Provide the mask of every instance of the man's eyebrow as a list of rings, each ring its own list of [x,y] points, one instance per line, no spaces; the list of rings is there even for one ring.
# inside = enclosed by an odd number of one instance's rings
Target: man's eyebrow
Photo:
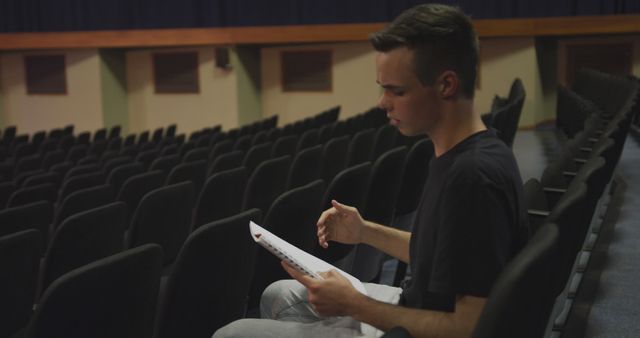
[[[378,83],[382,88],[391,90],[398,89],[403,89],[404,87],[399,85],[389,84],[382,84],[378,82]]]

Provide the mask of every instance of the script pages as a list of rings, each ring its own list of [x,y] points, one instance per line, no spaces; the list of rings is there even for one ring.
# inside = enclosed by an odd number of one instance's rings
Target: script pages
[[[326,262],[294,246],[268,231],[250,220],[250,232],[254,241],[282,260],[286,261],[293,267],[306,274],[316,278],[322,278],[318,273],[327,271],[334,269],[347,278],[356,290],[366,295],[367,293],[365,287],[358,279]]]

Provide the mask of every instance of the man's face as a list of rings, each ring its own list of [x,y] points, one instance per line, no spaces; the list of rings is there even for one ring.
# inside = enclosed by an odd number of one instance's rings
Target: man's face
[[[383,89],[383,93],[378,102],[379,107],[386,111],[392,125],[396,126],[403,135],[412,136],[427,133],[436,125],[440,117],[438,94],[434,87],[423,85],[416,76],[413,64],[413,51],[405,47],[400,47],[387,52],[378,52],[376,58],[377,82]]]

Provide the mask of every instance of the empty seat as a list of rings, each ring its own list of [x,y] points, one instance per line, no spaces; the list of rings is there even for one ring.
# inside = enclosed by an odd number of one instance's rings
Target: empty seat
[[[244,153],[241,151],[233,151],[228,153],[222,154],[215,159],[210,167],[208,173],[208,177],[216,173],[240,167],[244,158]]]
[[[249,150],[251,146],[252,142],[252,135],[247,135],[241,137],[234,143],[233,150],[237,151],[241,151],[246,154]]]
[[[373,159],[377,159],[380,156],[387,151],[392,149],[395,145],[398,134],[397,127],[387,124],[378,128],[376,132],[373,146],[372,157]]]
[[[272,158],[280,157],[287,155],[293,156],[295,153],[298,141],[298,135],[289,135],[287,136],[282,136],[276,140],[273,146],[272,151]]]
[[[173,272],[168,278],[167,285],[162,302],[163,306],[159,316],[157,338],[181,337],[185,338],[208,337],[219,328],[234,320],[244,317],[247,297],[254,270],[255,254],[257,247],[250,238],[249,221],[260,222],[260,210],[254,209],[203,226],[193,232],[186,241],[177,258]],[[228,279],[220,276],[232,277],[235,282],[229,283]],[[213,260],[217,264],[210,264]]]
[[[58,201],[64,201],[64,199],[72,193],[80,190],[93,187],[104,184],[105,180],[104,174],[101,172],[95,172],[76,176],[70,178],[65,181],[60,189],[59,194]]]
[[[116,198],[117,201],[123,201],[127,206],[127,223],[129,224],[132,217],[142,198],[149,192],[164,185],[164,174],[160,171],[153,171],[132,176],[125,181],[119,191]]]
[[[32,229],[5,235],[0,235],[0,275],[4,277],[0,279],[0,326],[0,337],[10,337],[27,325],[32,314],[32,309],[35,299],[36,288],[43,240],[39,231]]]
[[[134,163],[122,165],[117,167],[113,169],[107,177],[107,183],[113,186],[116,191],[119,191],[123,183],[129,178],[136,175],[144,172],[144,168],[142,164],[135,161]]]
[[[381,224],[391,225],[392,223],[396,201],[399,192],[402,175],[404,169],[403,165],[407,150],[406,147],[400,147],[389,151],[382,155],[373,165],[370,180],[369,187],[362,215],[366,219]],[[378,250],[365,244],[357,245],[352,272],[354,276],[365,282],[376,280],[379,276],[379,272],[383,262],[385,254]]]
[[[321,145],[316,145],[318,146],[308,147],[298,152],[294,158],[290,168],[286,185],[286,189],[290,189],[304,185],[321,178],[322,158],[323,149]]]
[[[275,200],[264,219],[263,226],[269,231],[298,248],[312,254],[317,240],[317,230],[316,223],[321,211],[321,202],[324,189],[324,184],[321,179],[304,186],[296,188],[284,193]],[[256,306],[263,291],[268,285],[277,280],[289,277],[280,264],[280,259],[260,247],[256,257],[255,271],[249,296],[249,308]]]
[[[296,147],[296,153],[304,149],[315,146],[318,144],[319,138],[319,130],[317,129],[310,129],[312,130],[308,130],[301,135]]]
[[[156,189],[146,194],[140,202],[131,221],[130,246],[133,247],[149,243],[159,244],[163,249],[163,261],[165,265],[172,264],[189,233],[191,222],[191,214],[194,201],[194,188],[192,182],[183,182]]]
[[[246,154],[243,160],[242,164],[248,171],[251,174],[259,164],[267,160],[271,157],[272,144],[269,142],[252,146]]]
[[[534,235],[527,244],[505,267],[494,284],[474,330],[472,337],[476,338],[503,337],[542,337],[549,314],[541,309],[540,299],[549,291],[547,288],[551,263],[554,258],[559,239],[559,233],[556,225],[548,223],[541,227]]]
[[[53,337],[82,338],[90,337],[99,338],[119,337],[124,338],[149,338],[152,334],[153,320],[159,286],[162,260],[162,249],[156,245],[146,245],[104,258],[74,270],[62,276],[52,283],[45,292],[27,330],[27,336],[36,338]]]
[[[117,202],[77,213],[65,219],[55,231],[44,257],[41,284],[41,290],[45,290],[53,281],[62,275],[74,269],[100,259],[118,253],[124,249],[124,231],[126,227],[126,205],[122,202]]]
[[[73,177],[86,174],[99,172],[101,171],[101,167],[97,164],[93,163],[95,164],[78,165],[69,169],[66,173],[63,179],[63,183],[64,182],[68,180]]]
[[[77,213],[111,203],[115,200],[115,190],[112,186],[107,184],[108,185],[100,185],[84,189],[78,190],[68,195],[65,199],[61,201],[58,207],[53,224],[52,229],[54,232],[57,226],[68,217]]]
[[[227,140],[222,140],[216,143],[214,147],[212,149],[209,154],[209,162],[213,162],[221,155],[232,151],[233,149],[233,141],[226,139]]]
[[[194,221],[194,229],[204,224],[222,219],[239,213],[242,209],[243,198],[248,178],[247,170],[243,167],[220,172],[213,175],[208,178],[197,200]]]
[[[149,171],[153,171],[158,170],[162,171],[166,178],[170,171],[176,166],[180,163],[180,159],[179,155],[169,155],[167,156],[159,157],[152,162],[149,168]]]
[[[291,156],[285,156],[265,161],[256,168],[249,178],[244,194],[242,210],[257,208],[264,212],[264,210],[268,210],[275,199],[284,191],[291,161]]]
[[[57,193],[56,189],[54,185],[50,183],[46,183],[40,185],[22,188],[15,191],[11,196],[7,204],[7,207],[13,207],[27,204],[40,201],[47,201],[51,203],[55,203],[57,197]]]
[[[204,160],[200,160],[198,161],[183,163],[178,165],[172,169],[167,178],[166,184],[169,185],[182,182],[189,181],[194,184],[195,192],[195,196],[198,196],[201,190],[205,180],[206,176],[207,166],[207,162]]]
[[[426,180],[428,176],[429,164],[434,152],[433,143],[428,139],[422,139],[413,145],[407,154],[404,166],[404,172],[402,176],[401,185],[397,200],[395,214],[398,215],[406,215],[416,210],[421,197]]]
[[[327,188],[323,198],[323,211],[332,207],[331,201],[335,200],[343,204],[355,207],[360,210],[363,210],[365,199],[369,186],[369,179],[372,166],[370,162],[366,162],[341,171],[332,181]],[[316,244],[315,252],[318,257],[329,262],[334,263],[344,258],[351,250],[355,246],[336,242],[331,242],[328,248],[323,248]],[[351,262],[345,262],[341,263],[341,267],[350,270],[351,266]]]
[[[372,157],[373,151],[373,146],[375,135],[375,129],[368,129],[359,132],[355,134],[351,140],[348,148],[347,161],[347,166],[351,166],[365,162],[370,161]]]
[[[53,184],[56,188],[60,186],[61,180],[61,175],[55,172],[48,172],[42,174],[34,175],[27,178],[22,182],[22,186],[25,187],[34,186],[42,184],[49,183]]]
[[[209,149],[204,147],[200,148],[193,149],[186,153],[182,160],[185,163],[198,161],[203,160],[207,160],[208,158],[209,153]]]

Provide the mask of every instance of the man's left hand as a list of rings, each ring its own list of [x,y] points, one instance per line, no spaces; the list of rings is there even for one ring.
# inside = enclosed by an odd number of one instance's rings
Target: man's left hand
[[[308,292],[309,301],[320,315],[325,317],[350,315],[352,307],[359,302],[367,297],[354,288],[349,281],[336,270],[332,270],[320,273],[323,279],[314,278],[299,271],[288,265],[286,262],[282,261],[282,266],[292,278],[296,279],[307,288]]]

